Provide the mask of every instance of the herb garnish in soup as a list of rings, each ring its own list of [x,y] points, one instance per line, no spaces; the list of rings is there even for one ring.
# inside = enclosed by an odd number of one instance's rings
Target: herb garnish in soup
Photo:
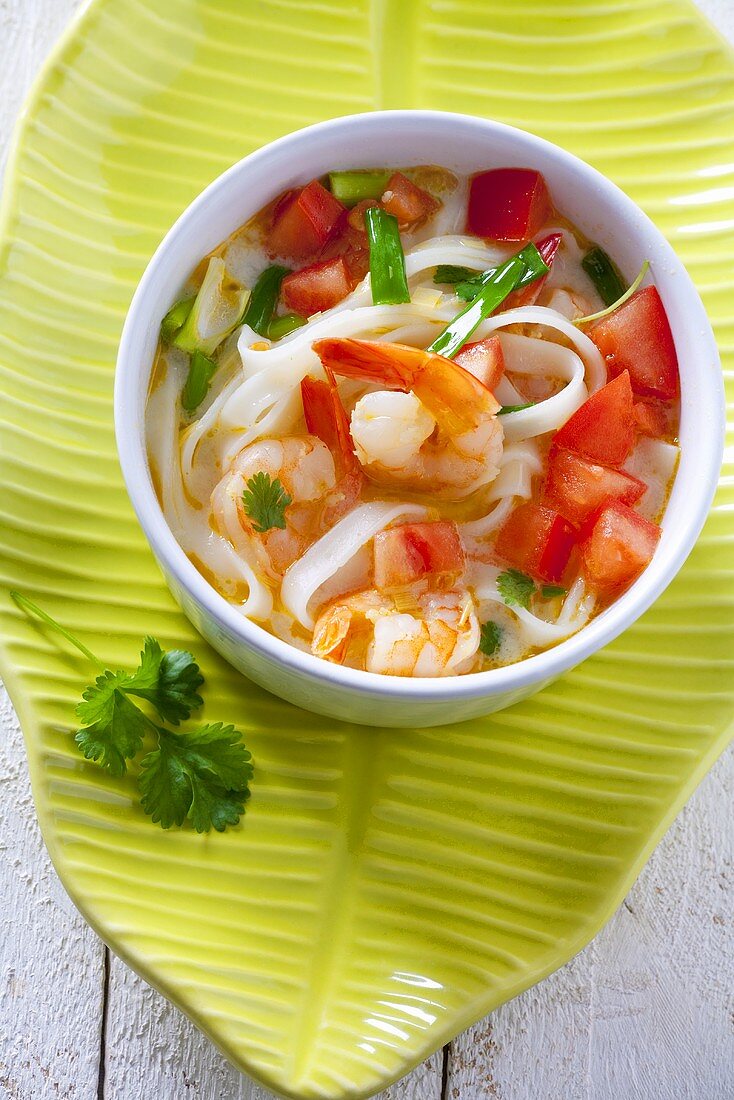
[[[611,257],[557,212],[543,176],[530,168],[499,168],[460,178],[442,167],[337,171],[279,196],[199,264],[163,321],[146,413],[150,461],[161,504],[177,540],[206,579],[240,612],[285,641],[329,661],[380,674],[418,677],[465,674],[515,662],[568,638],[625,591],[652,559],[678,456],[679,379],[675,347],[659,293],[643,272],[629,288]]]

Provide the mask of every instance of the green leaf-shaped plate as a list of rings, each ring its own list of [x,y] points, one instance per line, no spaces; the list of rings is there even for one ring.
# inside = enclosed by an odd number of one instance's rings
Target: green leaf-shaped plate
[[[136,800],[135,775],[116,781],[81,759],[71,739],[74,703],[93,669],[2,598],[2,666],[24,726],[40,823],[57,869],[78,907],[118,954],[186,1011],[243,1070],[291,1097],[366,1097],[473,1021],[560,965],[592,937],[615,908],[664,830],[727,741],[734,705],[734,480],[729,466],[704,535],[680,576],[656,606],[621,639],[531,701],[482,722],[428,731],[369,731],[307,715],[251,686],[205,647],[169,597],[125,496],[111,430],[113,363],[124,312],[146,260],[181,209],[222,169],[271,138],[327,117],[379,106],[432,107],[488,115],[537,132],[591,161],[637,199],[674,243],[706,300],[728,368],[734,351],[734,64],[730,52],[685,0],[145,0],[95,0],[68,33],[31,97],[19,133],[5,194],[0,282],[1,494],[0,573],[73,629],[114,668],[134,661],[144,632],[194,649],[208,678],[206,718],[239,723],[258,764],[253,796],[244,824],[223,836],[159,830],[145,818]]]

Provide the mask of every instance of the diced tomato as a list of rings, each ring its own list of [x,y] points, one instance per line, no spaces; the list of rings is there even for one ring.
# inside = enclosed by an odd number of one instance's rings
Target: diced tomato
[[[589,334],[605,358],[611,377],[625,370],[629,371],[632,387],[637,394],[670,399],[678,394],[679,378],[677,355],[666,313],[656,286],[648,286],[638,291],[623,305],[591,328]]]
[[[381,200],[381,205],[388,213],[393,214],[402,226],[411,226],[423,220],[435,211],[439,205],[436,199],[426,191],[415,184],[401,172],[395,172],[390,178]]]
[[[660,527],[644,518],[618,500],[606,504],[589,523],[589,530],[580,547],[583,569],[590,587],[603,597],[608,597],[627,587],[651,561],[661,534]]]
[[[301,383],[301,390],[305,421],[308,432],[322,440],[329,448],[335,460],[338,475],[347,472],[355,473],[361,470],[353,448],[348,417],[341,400],[333,373],[325,367],[326,380],[306,376]]]
[[[629,375],[626,371],[589,398],[555,434],[554,443],[557,447],[569,450],[592,462],[608,466],[622,465],[634,442],[633,398]]]
[[[576,535],[570,524],[555,510],[535,503],[527,503],[521,505],[513,511],[500,529],[495,546],[495,552],[512,566],[534,577],[550,583],[556,583],[563,580],[569,566],[570,557],[576,543]]]
[[[458,530],[455,523],[448,521],[405,524],[381,532],[374,538],[374,582],[378,589],[392,588],[410,584],[426,576],[457,574],[464,568],[464,554]]]
[[[591,463],[569,451],[553,449],[549,457],[548,470],[543,492],[543,502],[555,509],[576,526],[582,525],[594,511],[609,500],[618,500],[629,505],[633,504],[643,496],[647,487],[644,482],[622,471]]]
[[[316,254],[332,236],[346,217],[346,208],[317,180],[313,180],[299,192],[291,193],[283,198],[276,208],[272,228],[266,241],[270,255],[295,259],[302,259]]]
[[[485,339],[465,345],[454,358],[455,362],[468,371],[491,391],[495,389],[504,374],[505,365],[501,341],[497,333]]]
[[[525,287],[514,291],[508,296],[499,308],[503,312],[509,309],[533,304],[537,299],[550,273],[548,272]],[[562,234],[552,234],[538,242],[536,246],[546,264],[550,269],[562,239]]]
[[[332,308],[350,293],[356,283],[344,257],[340,256],[334,259],[317,263],[288,275],[283,279],[281,290],[282,298],[288,309],[306,316]]]
[[[528,240],[538,232],[551,213],[551,201],[544,177],[536,170],[524,168],[503,168],[475,174],[471,179],[468,209],[468,232],[495,240],[519,241]]]
[[[664,438],[670,433],[670,423],[668,410],[661,402],[650,400],[648,401],[638,401],[634,403],[633,411],[636,429],[640,434],[656,438]]]

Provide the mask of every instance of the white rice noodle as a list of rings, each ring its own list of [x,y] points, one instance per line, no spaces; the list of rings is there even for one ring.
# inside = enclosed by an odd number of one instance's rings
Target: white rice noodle
[[[207,410],[196,420],[191,423],[181,434],[180,441],[181,463],[182,474],[185,480],[192,477],[198,446],[205,435],[214,429],[222,409],[231,395],[241,382],[241,377],[238,372],[223,388],[216,399],[212,402]]]
[[[246,582],[249,594],[243,604],[236,605],[243,614],[253,619],[267,619],[272,609],[272,595],[246,557],[241,556],[224,537],[213,532],[209,525],[209,509],[192,507],[184,491],[177,428],[179,409],[178,399],[183,385],[184,370],[169,356],[166,377],[151,395],[146,413],[149,454],[159,474],[163,512],[176,539],[187,552],[193,554],[216,575],[222,585]]]
[[[646,492],[634,509],[649,520],[658,521],[666,504],[674,474],[676,470],[680,452],[677,446],[656,439],[641,437],[622,468],[627,472],[645,482],[648,487]]]
[[[504,415],[502,421],[506,441],[520,441],[556,430],[584,403],[588,396],[584,364],[575,351],[551,342],[503,332],[500,336],[507,369],[516,373],[563,379],[568,384],[555,395],[526,409]],[[522,404],[522,399],[518,402],[507,402]]]
[[[429,514],[426,508],[412,503],[398,504],[382,502],[359,505],[339,521],[307,550],[304,555],[287,570],[282,583],[281,597],[286,610],[307,629],[314,629],[314,620],[307,607],[314,593],[335,573],[349,562],[360,549],[379,532],[396,520],[403,517],[426,518]]]
[[[504,523],[513,509],[516,502],[513,497],[507,496],[488,513],[479,519],[460,523],[459,527],[464,545],[466,550],[471,553],[473,540],[482,539],[493,532]]]
[[[271,592],[251,563],[222,536],[210,531],[206,547],[198,550],[197,555],[212,571],[220,582],[231,582],[244,581],[248,587],[248,595],[244,602],[237,604],[230,600],[245,617],[261,621],[269,619],[272,612],[273,603]]]
[[[586,383],[591,394],[600,388],[607,382],[607,373],[605,363],[599,350],[590,338],[561,314],[547,307],[532,305],[509,310],[489,318],[481,323],[472,339],[480,339],[509,326],[519,324],[539,325],[561,333],[575,348],[582,360],[586,370]]]
[[[504,374],[494,390],[494,395],[501,405],[517,405],[526,403],[524,398],[517,390],[507,377]]]
[[[530,439],[522,442],[511,443],[504,449],[500,472],[487,491],[487,501],[495,501],[507,496],[529,499],[532,493],[532,479],[534,474],[539,474],[544,467],[536,446]]]
[[[555,622],[546,621],[523,607],[515,606],[509,608],[520,624],[523,640],[527,647],[552,645],[575,633],[588,622],[594,606],[594,596],[586,591],[584,579],[580,577],[575,581],[564,600],[560,614]],[[471,581],[477,600],[481,603],[497,604],[507,607],[497,588],[497,579],[502,569],[482,563],[474,563]]]

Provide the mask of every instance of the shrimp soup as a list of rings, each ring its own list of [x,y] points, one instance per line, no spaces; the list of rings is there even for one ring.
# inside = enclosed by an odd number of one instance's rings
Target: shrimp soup
[[[283,640],[329,661],[384,675],[431,677],[471,673],[516,662],[570,637],[626,590],[652,559],[678,458],[679,377],[675,348],[661,299],[645,268],[629,287],[612,259],[556,210],[542,174],[530,168],[499,168],[461,178],[442,167],[337,171],[277,197],[199,264],[162,324],[145,417],[149,459],[161,506],[176,539],[205,578],[240,612]]]

